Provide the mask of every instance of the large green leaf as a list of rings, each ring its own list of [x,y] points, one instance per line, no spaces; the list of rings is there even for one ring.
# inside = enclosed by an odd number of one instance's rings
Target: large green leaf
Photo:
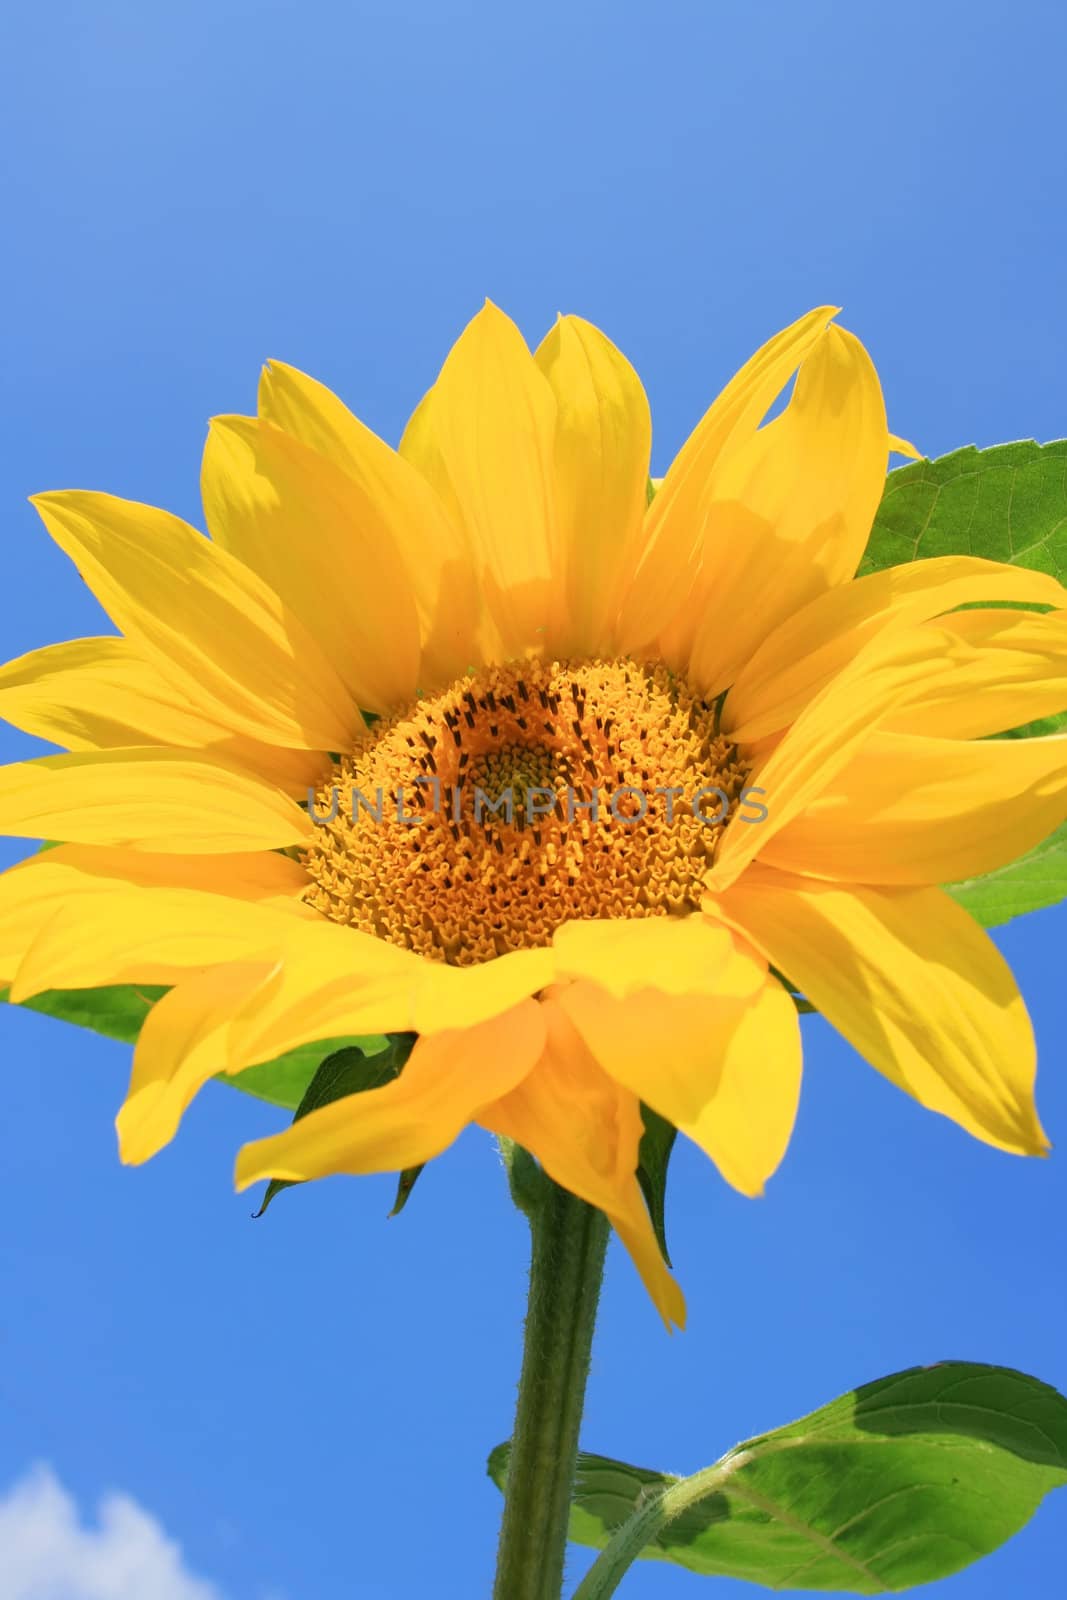
[[[952,554],[967,554],[1040,570],[1067,582],[1067,439],[1042,445],[1027,440],[980,450],[971,445],[935,460],[925,460],[890,472],[859,574],[863,575],[899,563]],[[1017,861],[983,876],[948,886],[949,892],[984,926],[994,926],[1030,911],[1052,905],[1067,897],[1067,836],[1062,829]],[[997,737],[1044,736],[1067,728],[1067,711]]]
[[[415,1035],[407,1033],[387,1036],[384,1041],[385,1047],[372,1053],[355,1046],[349,1046],[335,1051],[319,1064],[294,1113],[294,1122],[329,1104],[387,1084],[401,1073],[415,1042]],[[404,1170],[400,1175],[392,1215],[399,1213],[406,1203],[422,1169],[421,1166]],[[257,1216],[262,1216],[280,1191],[295,1185],[293,1180],[271,1179]]]
[[[611,1594],[633,1555],[670,1562],[699,1574],[746,1580],[770,1588],[884,1594],[947,1576],[998,1547],[1022,1527],[1048,1491],[1067,1482],[1067,1399],[1042,1382],[1006,1368],[951,1362],[907,1371],[864,1386],[789,1426],[741,1444],[693,1479],[680,1479],[593,1455],[580,1456],[570,1530],[573,1541],[606,1550],[574,1598],[600,1600]],[[508,1445],[491,1455],[488,1473],[501,1488],[506,1480]]]
[[[1067,581],[1067,439],[1039,445],[1031,439],[980,450],[971,445],[934,460],[921,461],[890,472],[869,542],[858,571],[860,575],[900,563],[942,555],[966,554],[1041,570]]]

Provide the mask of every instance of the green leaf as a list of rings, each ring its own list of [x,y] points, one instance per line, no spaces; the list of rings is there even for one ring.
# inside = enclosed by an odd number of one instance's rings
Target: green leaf
[[[917,462],[890,472],[858,576],[903,562],[951,554],[967,554],[1044,571],[1067,581],[1067,439],[1039,445],[1031,439],[980,450],[970,445],[937,459]]]
[[[126,1043],[134,1043],[152,1005],[167,991],[165,987],[149,985],[116,985],[96,988],[45,991],[19,1003],[26,1009],[49,1015]],[[8,991],[5,987],[0,993],[0,1001],[8,1002]]]
[[[1005,1368],[950,1361],[871,1382],[793,1424],[739,1445],[706,1471],[684,1480],[592,1455],[580,1455],[570,1529],[573,1541],[606,1550],[575,1594],[575,1600],[606,1600],[635,1555],[670,1562],[698,1574],[746,1580],[769,1588],[882,1594],[948,1576],[998,1547],[1023,1526],[1049,1490],[1067,1483],[1067,1399],[1042,1382]],[[503,1488],[509,1447],[504,1445],[490,1456],[489,1475]]]
[[[1067,822],[1022,858],[983,875],[946,886],[950,894],[985,927],[1000,925],[1021,914],[1052,906],[1067,898]]]
[[[384,1085],[399,1075],[414,1045],[416,1035],[410,1034],[387,1035],[386,1047],[371,1054],[356,1046],[348,1046],[331,1053],[318,1067],[294,1113],[294,1123],[310,1113],[336,1101]],[[400,1175],[396,1200],[390,1216],[402,1210],[419,1175],[421,1168],[405,1169]],[[283,1190],[294,1185],[292,1180],[272,1179],[268,1185],[262,1204],[256,1216],[262,1216],[276,1196]]]
[[[658,1243],[667,1266],[672,1266],[668,1251],[665,1230],[665,1194],[668,1166],[676,1135],[676,1129],[670,1122],[642,1103],[641,1109],[644,1131],[639,1148],[637,1177],[643,1192]]]

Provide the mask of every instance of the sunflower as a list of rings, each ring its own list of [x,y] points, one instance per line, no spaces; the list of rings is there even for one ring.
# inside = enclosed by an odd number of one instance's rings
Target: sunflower
[[[44,493],[33,502],[118,632],[36,650],[0,671],[0,713],[66,750],[0,772],[0,829],[63,843],[0,877],[0,969],[17,1001],[46,990],[130,983],[166,986],[142,1028],[118,1125],[122,1159],[141,1163],[169,1141],[199,1086],[313,1041],[384,1031],[418,1036],[402,1074],[388,1085],[325,1106],[238,1154],[237,1184],[409,1168],[440,1154],[471,1122],[519,1142],[556,1181],[609,1216],[666,1322],[682,1323],[685,1303],[662,1260],[635,1174],[644,1103],[695,1141],[736,1189],[755,1196],[787,1149],[801,1082],[797,994],[805,996],[871,1064],[919,1101],[996,1147],[1033,1154],[1046,1148],[1032,1099],[1036,1056],[1026,1011],[1006,964],[980,928],[938,885],[991,870],[1033,847],[1067,815],[1065,740],[986,738],[1067,705],[1066,592],[1051,576],[975,558],[945,555],[855,578],[894,448],[876,372],[863,346],[820,307],[768,341],[711,405],[649,501],[650,416],[637,374],[596,327],[563,316],[532,356],[514,323],[488,303],[457,341],[394,452],[309,376],[274,362],[263,371],[257,416],[214,419],[202,467],[207,537],[166,512],[93,492]],[[795,375],[789,404],[764,420]]]

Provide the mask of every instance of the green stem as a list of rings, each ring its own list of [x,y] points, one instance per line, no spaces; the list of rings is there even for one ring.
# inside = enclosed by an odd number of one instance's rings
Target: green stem
[[[544,1177],[525,1209],[532,1233],[532,1256],[523,1359],[505,1491],[494,1600],[560,1600],[578,1440],[608,1233],[605,1216]]]

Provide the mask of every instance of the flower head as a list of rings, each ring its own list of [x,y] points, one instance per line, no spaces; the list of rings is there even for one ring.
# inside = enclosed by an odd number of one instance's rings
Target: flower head
[[[755,1195],[781,1160],[792,1129],[802,1072],[797,1010],[782,975],[892,1081],[987,1142],[1021,1153],[1045,1148],[1033,1104],[1034,1047],[1023,1001],[993,944],[938,885],[992,869],[1032,847],[1067,815],[1065,740],[985,738],[1067,704],[1065,592],[1051,576],[969,557],[938,557],[855,579],[893,447],[877,376],[863,346],[820,307],[764,345],[712,404],[648,503],[650,413],[636,373],[595,327],[565,316],[531,357],[515,325],[490,304],[466,328],[394,452],[313,379],[278,363],[264,371],[257,418],[216,418],[204,457],[206,536],[156,509],[86,492],[39,495],[37,508],[118,629],[118,636],[46,647],[0,670],[0,713],[69,750],[0,772],[0,828],[66,842],[0,877],[0,971],[19,1000],[46,989],[140,982],[168,986],[144,1024],[118,1125],[123,1159],[139,1163],[167,1143],[198,1087],[309,1042],[369,1032],[415,1032],[418,1040],[398,1080],[322,1108],[239,1153],[238,1184],[411,1167],[441,1153],[470,1122],[518,1140],[558,1182],[608,1213],[666,1320],[682,1321],[683,1301],[661,1258],[635,1175],[644,1101],[700,1145],[734,1187]],[[793,397],[773,422],[762,420],[794,374]]]

